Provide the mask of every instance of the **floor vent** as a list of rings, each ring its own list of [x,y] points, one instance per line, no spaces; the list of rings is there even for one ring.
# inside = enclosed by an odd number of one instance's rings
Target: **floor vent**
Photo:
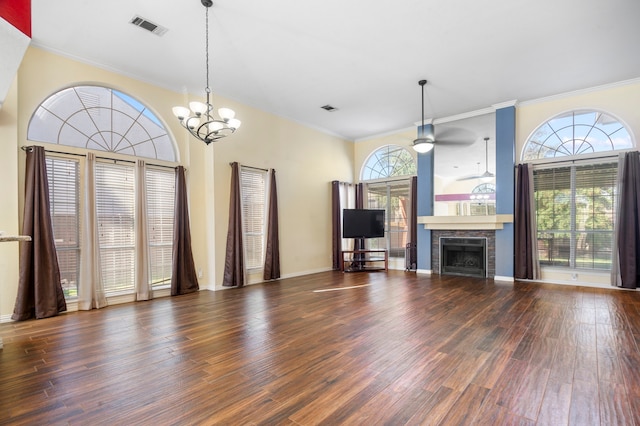
[[[130,23],[146,30],[161,37],[163,35],[169,30],[166,28],[158,25],[146,19],[139,16],[135,16],[131,19]]]

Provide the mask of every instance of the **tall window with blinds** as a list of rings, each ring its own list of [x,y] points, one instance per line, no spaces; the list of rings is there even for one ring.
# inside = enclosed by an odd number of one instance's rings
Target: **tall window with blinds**
[[[151,282],[152,288],[170,284],[172,269],[172,252],[175,194],[175,173],[173,169],[165,169],[147,168],[146,173],[147,212]]]
[[[75,160],[46,156],[47,177],[49,185],[50,213],[53,229],[56,250],[60,271],[61,284],[66,299],[73,299],[77,297],[78,293],[79,263],[80,256],[79,207],[79,163]]]
[[[246,267],[248,270],[255,269],[263,268],[265,237],[266,209],[266,195],[267,171],[263,170],[245,167],[241,167],[240,172],[241,197],[242,201],[242,216]]]
[[[134,219],[135,207],[135,185],[134,168],[132,164],[126,164],[98,162],[96,166],[96,205],[101,266],[105,294],[129,293],[134,291],[135,249]]]
[[[610,270],[611,266],[614,239],[613,235],[616,211],[617,184],[617,162],[592,164],[575,164],[557,167],[534,169],[534,184],[539,258],[541,265],[545,265],[577,269]]]

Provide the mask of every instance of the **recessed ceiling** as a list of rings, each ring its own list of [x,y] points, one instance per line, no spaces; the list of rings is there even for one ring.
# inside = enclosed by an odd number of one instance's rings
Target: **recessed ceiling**
[[[392,3],[379,0],[269,0],[218,0],[210,10],[211,87],[216,94],[352,140],[410,127],[420,120],[420,78],[430,81],[425,87],[426,117],[437,118],[472,111],[510,100],[524,101],[640,77],[640,57],[638,53],[640,2],[636,0],[496,0],[488,2],[473,0],[415,0]],[[164,2],[144,0],[114,0],[99,2],[80,0],[32,0],[33,41],[35,45],[180,92],[204,94],[204,9],[199,0]],[[129,23],[133,16],[140,16],[168,30],[161,38]],[[340,106],[330,114],[320,108],[327,104]]]

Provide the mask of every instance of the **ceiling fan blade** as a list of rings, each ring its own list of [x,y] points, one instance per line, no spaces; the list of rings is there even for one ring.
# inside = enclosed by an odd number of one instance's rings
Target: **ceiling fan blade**
[[[458,178],[457,177],[456,181],[461,181],[470,180],[479,179],[483,177],[482,175],[471,175],[473,176],[469,176]]]
[[[469,130],[461,128],[455,127],[445,127],[443,128],[439,126],[435,128],[435,135],[436,143],[454,144],[465,145],[470,145],[474,143],[476,139],[475,133]]]

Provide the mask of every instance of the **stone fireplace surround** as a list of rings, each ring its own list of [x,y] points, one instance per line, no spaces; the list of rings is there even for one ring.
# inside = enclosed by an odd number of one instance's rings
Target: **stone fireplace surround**
[[[486,238],[487,266],[487,278],[494,278],[496,269],[495,264],[495,230],[432,230],[431,235],[431,249],[432,257],[431,261],[432,269],[432,273],[440,274],[440,238]]]

